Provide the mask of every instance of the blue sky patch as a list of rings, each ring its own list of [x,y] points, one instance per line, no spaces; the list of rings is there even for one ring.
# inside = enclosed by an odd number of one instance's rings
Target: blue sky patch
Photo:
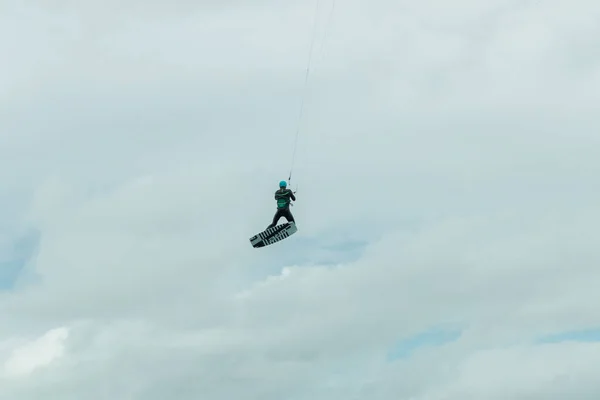
[[[416,350],[423,347],[429,347],[440,346],[458,340],[461,335],[461,330],[456,330],[431,329],[408,338],[398,341],[388,352],[387,357],[388,361],[393,361],[399,359],[408,358]]]
[[[16,239],[13,244],[6,249],[0,256],[0,290],[7,290],[12,289],[23,270],[28,263],[35,255],[39,245],[40,237],[39,232],[35,231],[31,231],[24,235]]]
[[[535,341],[540,344],[551,343],[557,343],[570,341],[571,342],[600,342],[600,327],[596,327],[598,328],[594,328],[582,330],[567,331],[555,334],[542,336]]]

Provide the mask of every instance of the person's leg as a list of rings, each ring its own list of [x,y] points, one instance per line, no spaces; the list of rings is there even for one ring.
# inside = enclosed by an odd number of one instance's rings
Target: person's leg
[[[278,209],[275,214],[273,218],[272,223],[266,229],[271,228],[275,226],[280,218],[282,217],[282,210],[280,210]]]
[[[291,222],[295,223],[294,217],[289,209],[286,209],[283,215],[286,218],[287,222]]]

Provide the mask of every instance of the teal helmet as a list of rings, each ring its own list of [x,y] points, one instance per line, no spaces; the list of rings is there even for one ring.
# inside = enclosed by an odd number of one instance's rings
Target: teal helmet
[[[279,182],[279,186],[280,188],[284,188],[287,187],[287,182],[283,180]]]

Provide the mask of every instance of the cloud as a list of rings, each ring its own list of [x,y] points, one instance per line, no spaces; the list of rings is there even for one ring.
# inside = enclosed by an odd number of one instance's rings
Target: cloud
[[[1,398],[116,399],[336,399],[413,400],[598,398],[598,340],[593,334],[583,341],[561,339],[600,327],[597,310],[600,255],[595,233],[600,222],[597,115],[600,56],[594,49],[596,2],[473,2],[338,2],[320,1],[315,49],[292,179],[299,200],[293,210],[300,229],[296,235],[268,248],[252,249],[247,239],[267,226],[274,212],[272,194],[278,181],[288,177],[309,46],[315,2],[204,3],[106,3],[40,2],[9,8],[0,18],[0,44],[8,60],[1,84],[0,175],[3,185],[0,257],[23,265],[15,282],[13,263],[0,276],[11,276],[11,286],[0,292],[0,365],[4,367],[0,391]]]
[[[64,348],[64,342],[68,336],[68,330],[64,328],[57,328],[47,332],[41,337],[29,343],[27,343],[13,350],[11,355],[5,363],[4,367],[5,373],[8,377],[20,377],[29,375],[38,369],[49,365],[63,354]]]

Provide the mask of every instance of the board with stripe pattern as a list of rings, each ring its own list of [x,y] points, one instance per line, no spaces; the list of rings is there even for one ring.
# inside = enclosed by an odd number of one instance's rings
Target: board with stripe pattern
[[[251,244],[254,248],[258,248],[267,246],[277,242],[288,237],[297,232],[297,228],[294,222],[289,222],[282,224],[274,226],[276,227],[269,228],[255,235],[249,239]]]

